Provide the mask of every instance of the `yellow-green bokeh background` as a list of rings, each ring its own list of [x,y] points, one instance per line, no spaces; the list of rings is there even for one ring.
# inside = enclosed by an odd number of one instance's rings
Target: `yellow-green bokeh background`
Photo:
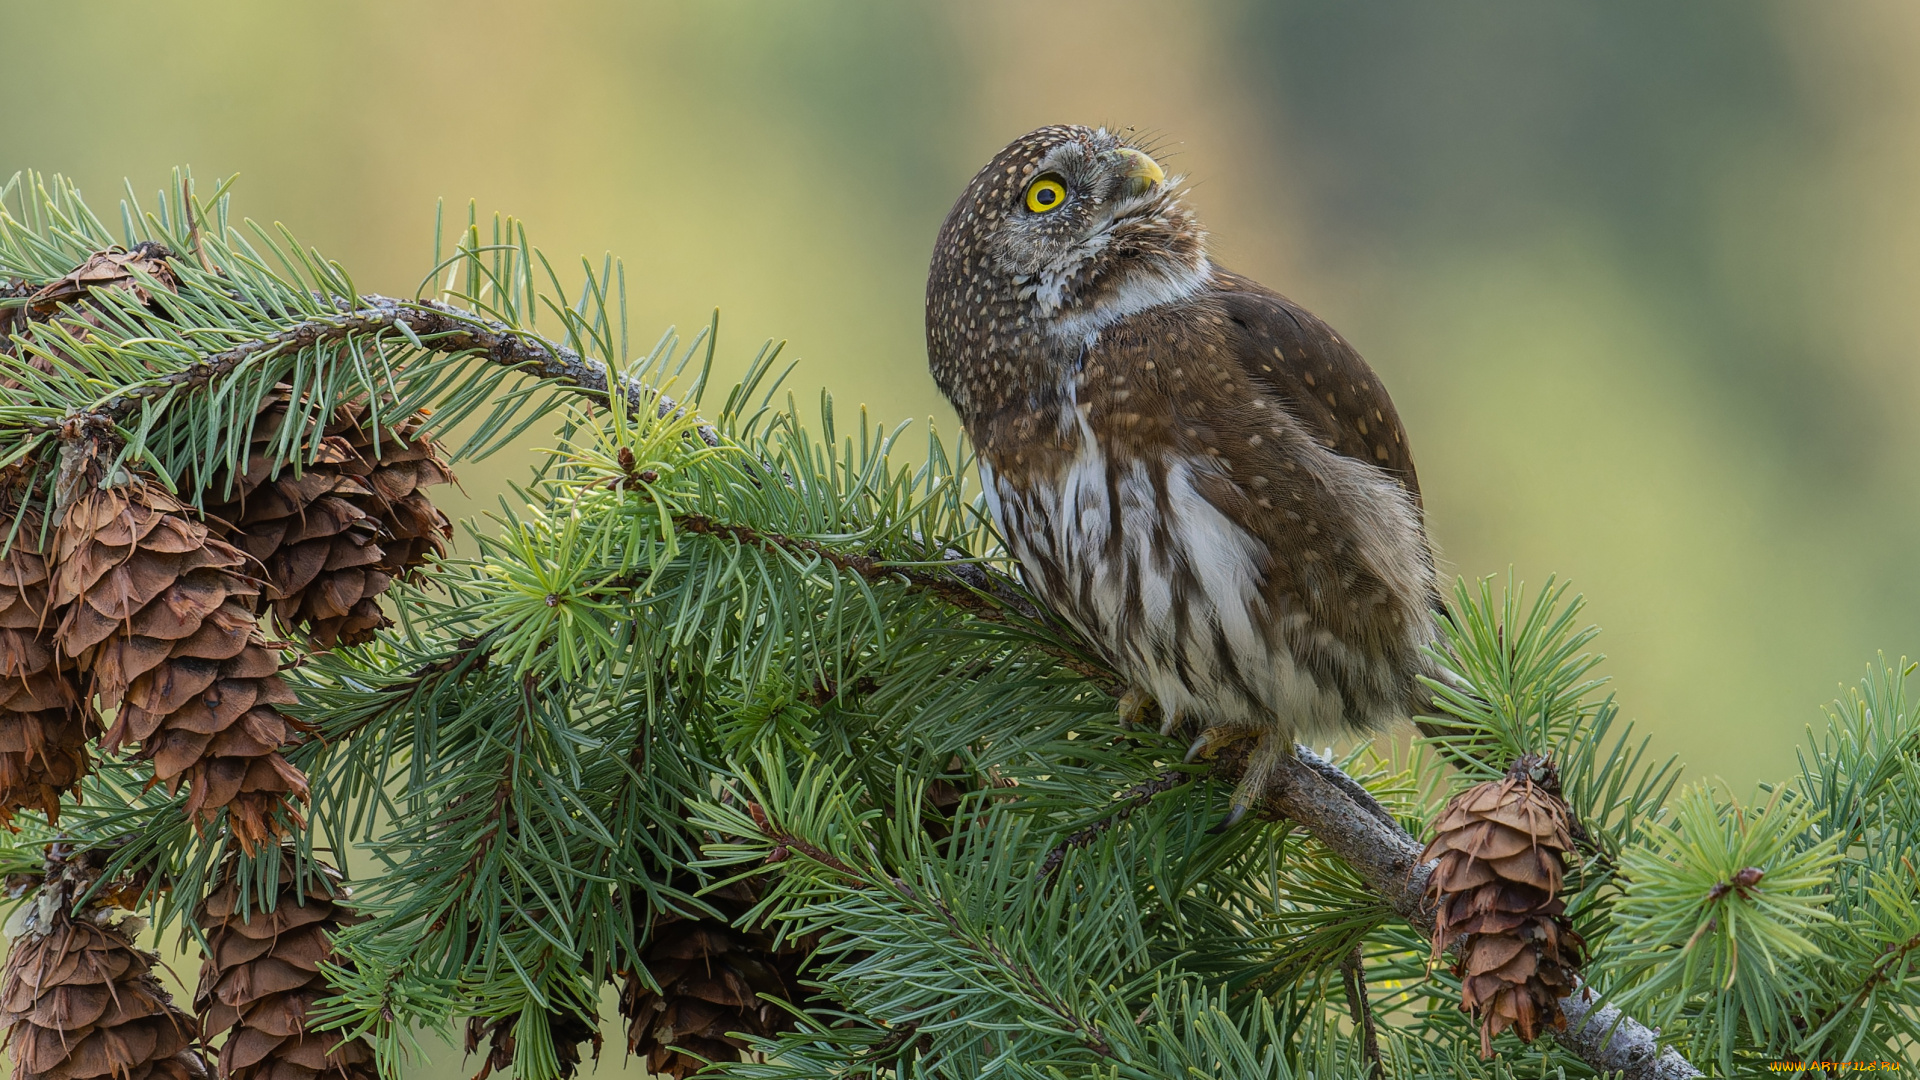
[[[724,309],[722,356],[736,367],[765,336],[783,337],[804,361],[793,387],[954,428],[924,369],[920,311],[925,259],[943,212],[973,170],[1011,137],[1047,121],[1134,125],[1160,136],[1214,237],[1216,257],[1298,298],[1337,326],[1382,372],[1410,427],[1436,539],[1453,571],[1568,575],[1589,598],[1623,708],[1697,776],[1722,776],[1738,790],[1790,770],[1803,727],[1876,650],[1920,652],[1915,408],[1920,386],[1920,8],[1906,1],[1539,3],[985,2],[981,3],[277,2],[4,3],[0,8],[0,175],[25,167],[67,173],[109,209],[125,175],[148,193],[180,162],[204,179],[239,172],[239,211],[281,221],[348,267],[364,290],[410,291],[428,264],[435,199],[519,214],[551,255],[624,256],[638,337]],[[473,507],[524,467],[511,453],[463,470]]]

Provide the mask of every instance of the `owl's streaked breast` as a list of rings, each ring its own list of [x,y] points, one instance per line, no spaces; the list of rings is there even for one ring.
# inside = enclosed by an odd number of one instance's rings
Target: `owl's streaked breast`
[[[1288,618],[1275,619],[1265,595],[1267,556],[1261,543],[1203,496],[1200,479],[1220,469],[1213,457],[1175,452],[1117,458],[1095,438],[1084,407],[1069,406],[1062,419],[1068,449],[1047,468],[1021,468],[1017,479],[996,472],[990,455],[982,455],[982,478],[994,518],[1040,599],[1094,642],[1159,703],[1169,728],[1183,715],[1203,713],[1214,723],[1266,729],[1282,716],[1296,729],[1324,731],[1338,728],[1344,710],[1338,687],[1320,685],[1275,635],[1285,636]]]

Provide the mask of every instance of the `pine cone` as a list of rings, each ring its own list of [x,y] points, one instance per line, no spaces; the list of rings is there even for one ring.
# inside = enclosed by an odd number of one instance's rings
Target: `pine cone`
[[[643,960],[660,992],[656,994],[638,971],[625,971],[620,1013],[629,1019],[628,1053],[643,1057],[649,1070],[679,1079],[705,1068],[699,1057],[718,1062],[739,1061],[747,1043],[728,1034],[737,1030],[767,1037],[792,1028],[790,1012],[758,995],[765,994],[796,1004],[806,996],[799,981],[802,965],[812,950],[810,942],[784,941],[777,948],[770,934],[736,927],[758,901],[758,884],[750,879],[733,883],[702,897],[731,919],[688,918],[668,911],[654,911]]]
[[[431,557],[443,556],[454,531],[450,522],[420,488],[453,482],[454,476],[436,443],[417,435],[423,420],[417,416],[392,427],[382,426],[376,443],[364,403],[343,406],[336,431],[347,439],[361,462],[362,473],[374,494],[365,509],[382,523],[382,545],[387,557],[375,567],[393,576],[409,579]]]
[[[68,506],[56,535],[52,601],[64,611],[56,636],[61,651],[89,673],[103,708],[119,710],[102,743],[107,752],[139,740],[139,758],[153,762],[154,778],[173,791],[188,782],[187,815],[205,823],[225,808],[236,839],[249,851],[285,831],[279,810],[298,820],[287,799],[307,799],[307,778],[278,751],[293,738],[298,727],[276,707],[297,700],[278,674],[278,661],[260,636],[249,605],[259,590],[240,572],[246,560],[240,551],[214,538],[175,500],[153,486],[138,485],[105,491],[89,490]]]
[[[50,874],[49,891],[40,897],[0,976],[0,1023],[5,1023],[16,1065],[15,1080],[205,1080],[208,1071],[191,1048],[199,1034],[193,1018],[176,1008],[152,972],[158,956],[135,948],[127,925],[112,920],[112,909],[97,899],[78,915],[69,915],[69,898],[82,890],[62,875]]]
[[[486,1045],[485,1059],[473,1080],[483,1080],[495,1072],[512,1068],[516,1050],[515,1032],[519,1019],[518,1014],[492,1018],[470,1017],[467,1024],[464,1049],[467,1055],[480,1051],[483,1041]],[[557,1075],[564,1080],[576,1076],[583,1061],[582,1046],[591,1043],[593,1057],[597,1062],[604,1040],[596,1024],[584,1018],[565,1012],[551,1012],[547,1014],[550,1035],[559,1067]]]
[[[90,293],[101,288],[118,288],[130,293],[149,309],[155,305],[152,295],[133,275],[136,268],[168,291],[177,290],[177,281],[167,261],[171,254],[163,245],[145,241],[130,250],[115,248],[95,253],[68,274],[35,290],[23,284],[4,291],[11,297],[26,296],[24,305],[0,309],[0,351],[12,351],[6,336],[25,332],[28,323],[53,321],[65,306],[78,312],[80,317],[69,324],[74,332],[84,337],[90,329],[104,325],[101,317],[89,302]],[[34,358],[33,366],[43,371],[48,370],[45,360]]]
[[[208,949],[194,1003],[205,1024],[208,1039],[232,1028],[217,1060],[222,1080],[310,1080],[323,1072],[343,1080],[378,1080],[372,1049],[361,1039],[343,1040],[338,1032],[307,1032],[307,1013],[315,1001],[334,992],[320,970],[321,961],[330,957],[330,937],[340,929],[364,920],[346,905],[347,892],[328,867],[307,879],[303,904],[295,889],[293,859],[283,850],[278,894],[271,912],[240,912],[238,883],[230,873],[201,903],[194,917],[207,936]]]
[[[172,252],[160,244],[148,240],[128,249],[113,248],[95,253],[66,275],[36,290],[29,297],[24,309],[33,317],[39,319],[51,318],[64,305],[86,310],[88,295],[96,289],[119,288],[134,295],[142,304],[153,305],[153,297],[134,275],[135,270],[145,274],[168,291],[177,291],[178,283],[168,262]],[[100,326],[98,317],[90,312],[84,316],[91,325]]]
[[[1480,1020],[1483,1057],[1492,1056],[1491,1040],[1510,1027],[1529,1043],[1548,1027],[1566,1027],[1557,1001],[1573,989],[1585,945],[1565,915],[1565,902],[1559,898],[1567,854],[1573,850],[1569,811],[1560,797],[1557,773],[1549,760],[1530,754],[1517,759],[1506,778],[1477,785],[1450,800],[1421,859],[1439,859],[1428,890],[1440,901],[1432,943],[1435,959],[1455,942],[1460,946],[1454,972],[1463,978],[1461,1008]]]
[[[423,563],[426,552],[444,553],[440,537],[451,535],[451,524],[416,487],[452,479],[429,441],[408,441],[404,434],[418,429],[417,422],[382,432],[381,447],[360,427],[365,408],[343,406],[337,409],[314,459],[296,472],[281,465],[270,451],[289,414],[290,388],[281,385],[264,398],[255,426],[246,472],[231,483],[217,482],[210,494],[228,500],[208,507],[209,517],[223,521],[222,536],[247,552],[265,569],[264,599],[283,625],[305,633],[318,649],[365,643],[389,623],[377,600],[394,578]],[[388,459],[375,460],[376,449],[386,452]]]
[[[326,435],[315,459],[296,472],[282,467],[270,451],[288,416],[289,388],[282,386],[267,394],[255,424],[246,473],[234,479],[230,501],[208,506],[209,517],[218,521],[221,536],[245,551],[265,570],[264,600],[285,627],[306,633],[318,649],[367,642],[379,628],[389,624],[376,599],[390,585],[391,575],[376,568],[387,559],[379,541],[380,523],[362,508],[374,495],[360,475],[366,468],[345,437]],[[210,494],[226,494],[226,484],[216,484]]]
[[[0,355],[12,355],[14,346],[11,340],[12,335],[24,333],[30,318],[27,308],[24,304],[0,305]],[[24,300],[37,290],[23,281],[0,283],[0,300]]]
[[[48,611],[48,570],[41,549],[42,517],[31,511],[21,514],[12,548],[0,562],[0,825],[11,827],[12,818],[22,807],[42,810],[50,822],[58,823],[60,795],[77,789],[90,764],[87,743],[99,733],[100,721],[59,656]],[[0,512],[0,530],[12,516]]]

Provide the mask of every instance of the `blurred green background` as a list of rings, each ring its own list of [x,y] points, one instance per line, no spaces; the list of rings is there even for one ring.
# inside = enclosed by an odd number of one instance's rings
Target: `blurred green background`
[[[410,292],[428,265],[435,198],[520,214],[551,255],[625,256],[638,337],[724,309],[721,354],[737,367],[769,335],[806,359],[791,385],[806,398],[821,384],[883,416],[954,421],[925,373],[921,313],[925,261],[942,215],[975,168],[1015,135],[1048,121],[1134,125],[1165,140],[1225,263],[1256,276],[1326,316],[1380,368],[1410,426],[1436,537],[1450,569],[1473,577],[1513,566],[1532,584],[1557,570],[1588,596],[1624,709],[1699,776],[1721,776],[1738,788],[1789,771],[1803,727],[1876,650],[1920,652],[1920,495],[1913,414],[1920,388],[1920,7],[1904,2],[1661,2],[983,3],[281,2],[9,3],[0,13],[0,174],[25,166],[75,176],[99,208],[111,208],[124,175],[148,193],[180,162],[204,179],[239,172],[239,211],[281,221],[350,268],[363,290]],[[510,453],[463,471],[473,507],[525,466]]]

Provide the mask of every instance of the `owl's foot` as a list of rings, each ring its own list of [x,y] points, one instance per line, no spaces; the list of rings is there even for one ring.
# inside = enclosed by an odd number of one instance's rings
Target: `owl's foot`
[[[1202,753],[1212,756],[1218,752],[1218,747],[1249,739],[1257,740],[1247,759],[1245,774],[1236,789],[1226,818],[1208,832],[1216,834],[1226,832],[1243,820],[1249,812],[1263,801],[1277,771],[1282,757],[1291,752],[1291,741],[1277,737],[1274,733],[1242,729],[1217,732],[1211,729],[1202,734],[1189,751],[1188,761]]]
[[[1118,716],[1123,727],[1130,729],[1143,719],[1155,706],[1155,702],[1149,693],[1137,688],[1130,688],[1121,697],[1118,703]]]

